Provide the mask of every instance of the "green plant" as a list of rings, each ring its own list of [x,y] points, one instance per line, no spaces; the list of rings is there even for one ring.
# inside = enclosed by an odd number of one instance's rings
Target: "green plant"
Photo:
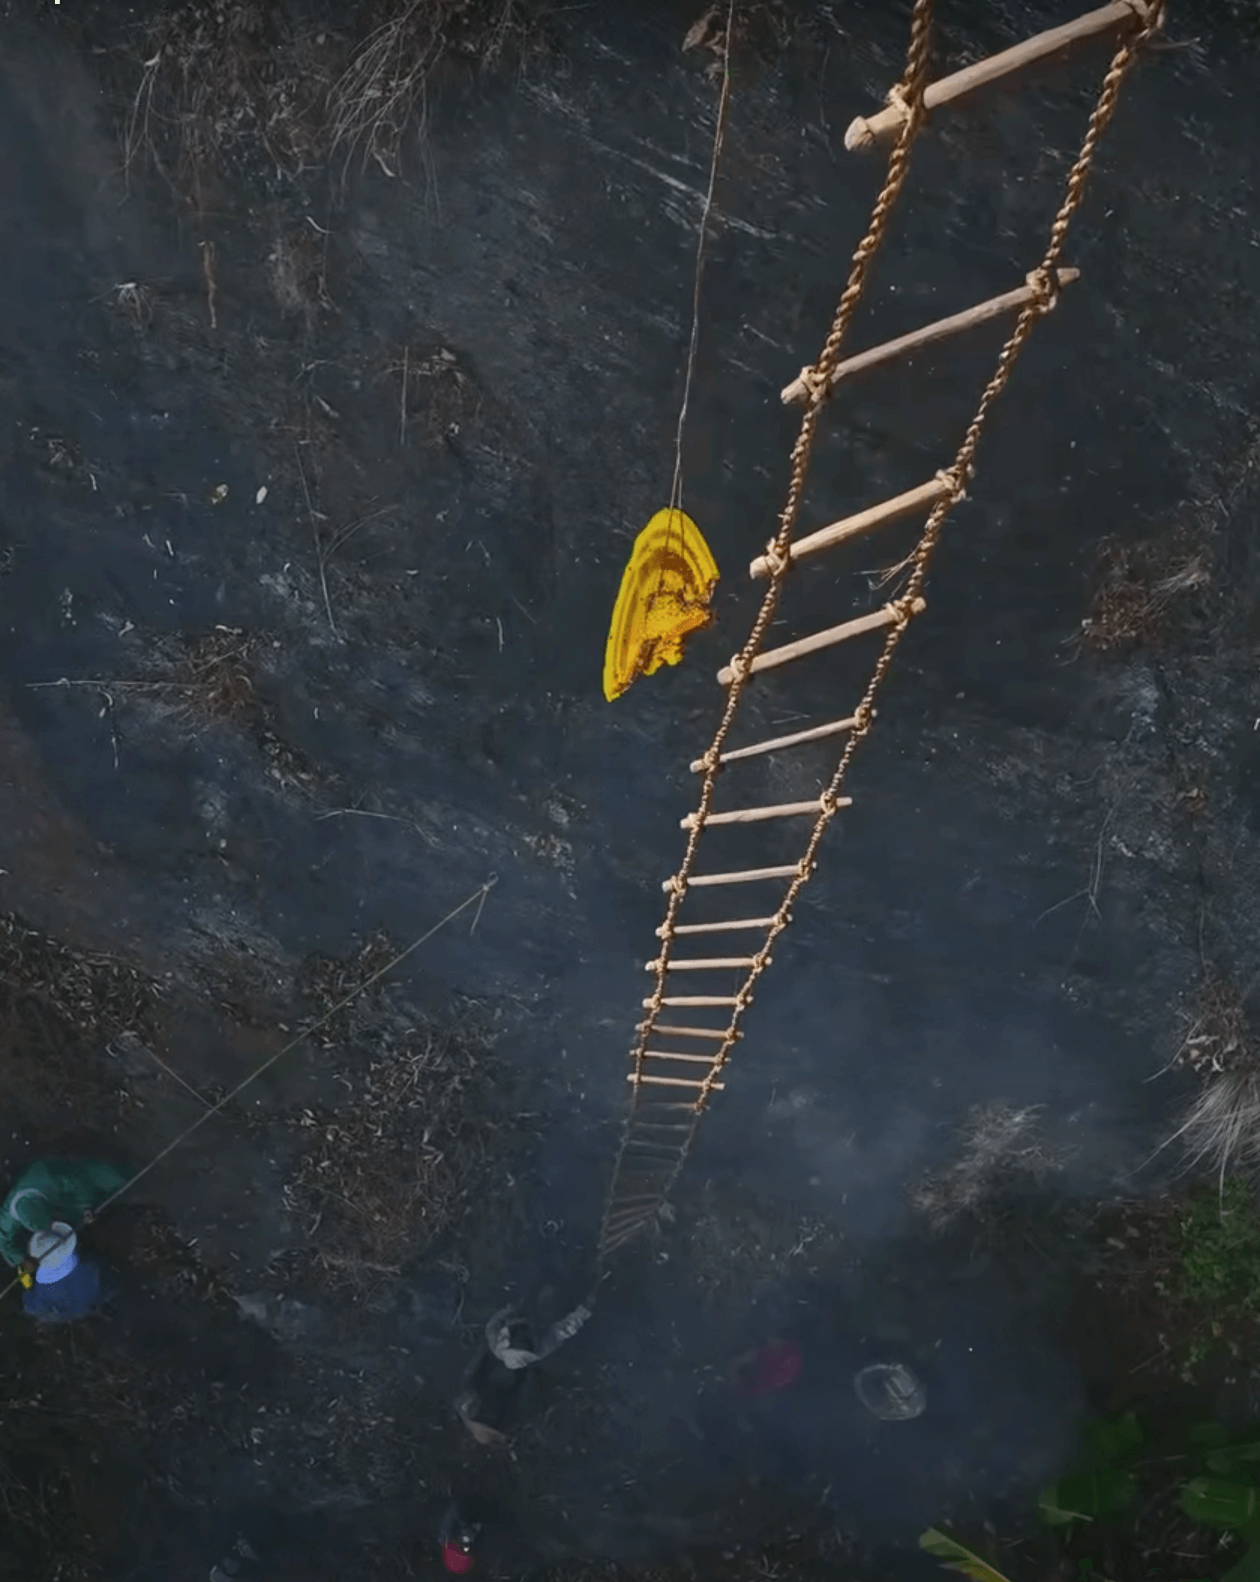
[[[921,1548],[943,1561],[945,1567],[972,1578],[974,1582],[1008,1582],[1007,1578],[975,1552],[948,1535],[933,1528],[921,1535],[919,1542]]]
[[[1237,1178],[1227,1181],[1219,1192],[1208,1189],[1192,1195],[1181,1228],[1180,1295],[1220,1322],[1235,1317],[1260,1318],[1260,1211],[1253,1191],[1247,1183]]]
[[[1106,1575],[1129,1575],[1134,1555],[1141,1556],[1136,1537],[1141,1508],[1160,1498],[1200,1533],[1204,1558],[1238,1540],[1248,1547],[1224,1557],[1234,1561],[1219,1582],[1260,1582],[1260,1438],[1235,1437],[1217,1421],[1172,1429],[1152,1441],[1133,1411],[1116,1418],[1094,1420],[1084,1427],[1079,1462],[1039,1496],[1038,1512],[1043,1524],[1069,1543],[1076,1534],[1087,1537],[1096,1525],[1108,1535],[1088,1542],[1108,1568]],[[922,1534],[919,1545],[950,1568],[978,1582],[1008,1582],[1007,1578],[979,1553],[935,1528]],[[1081,1582],[1107,1582],[1094,1560],[1074,1546]],[[1109,1568],[1116,1559],[1130,1567],[1117,1573]]]

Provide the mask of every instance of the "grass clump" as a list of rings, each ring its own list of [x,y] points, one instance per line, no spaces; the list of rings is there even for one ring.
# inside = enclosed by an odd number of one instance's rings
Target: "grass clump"
[[[1260,1206],[1249,1184],[1237,1178],[1226,1181],[1223,1190],[1203,1189],[1189,1198],[1180,1229],[1182,1246],[1177,1295],[1200,1309],[1213,1325],[1222,1329],[1260,1320]]]
[[[161,11],[147,33],[139,83],[124,128],[124,164],[129,175],[137,162],[146,157],[179,195],[201,212],[206,208],[212,182],[233,152],[261,152],[272,169],[294,171],[318,162],[322,154],[328,88],[336,73],[340,51],[333,33],[325,31],[296,32],[290,25],[284,0],[193,0]]]
[[[1201,1075],[1205,1081],[1189,1104],[1169,1142],[1180,1142],[1191,1172],[1212,1171],[1223,1189],[1228,1176],[1260,1176],[1260,1067],[1243,997],[1226,977],[1210,973],[1199,991],[1197,1007],[1171,1063]]]
[[[402,138],[417,111],[423,112],[425,91],[433,71],[442,59],[454,57],[472,61],[482,68],[494,67],[510,52],[521,52],[537,41],[539,9],[521,0],[387,0],[365,10],[372,23],[333,86],[328,98],[328,139],[330,156],[341,158],[346,169],[356,158],[365,164],[372,159],[391,177],[399,173]]]
[[[919,1182],[911,1191],[911,1202],[935,1231],[943,1231],[962,1218],[983,1219],[992,1204],[1019,1181],[1040,1183],[1047,1174],[1061,1167],[1061,1162],[1037,1135],[1038,1106],[1013,1106],[1001,1100],[973,1107],[961,1131],[959,1157],[944,1170]]]
[[[1081,645],[1096,652],[1113,652],[1140,646],[1157,646],[1167,641],[1183,618],[1192,595],[1201,598],[1212,583],[1212,556],[1208,523],[1201,515],[1192,515],[1166,533],[1140,543],[1125,543],[1113,538],[1100,543],[1089,610],[1078,635]]]

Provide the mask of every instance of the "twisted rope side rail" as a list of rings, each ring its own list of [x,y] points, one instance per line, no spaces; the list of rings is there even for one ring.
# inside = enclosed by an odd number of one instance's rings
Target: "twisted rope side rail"
[[[771,572],[768,588],[748,639],[736,662],[736,672],[714,740],[705,755],[701,794],[681,866],[671,882],[653,995],[632,1056],[634,1085],[629,1114],[615,1163],[599,1244],[601,1258],[626,1236],[617,1234],[619,1188],[641,1105],[643,1062],[663,1004],[679,909],[685,896],[714,796],[721,751],[733,724],[754,659],[760,651],[774,614],[789,565],[788,548],[798,516],[823,401],[869,273],[908,174],[911,148],[923,121],[933,0],[915,0],[905,71],[898,89],[908,109],[889,158],[888,170],[866,233],[855,252],[846,285],[809,385],[810,396],[791,456],[791,476],[787,497],[770,550]],[[636,1202],[629,1234],[651,1219],[678,1177],[690,1146],[693,1124],[663,1184]],[[735,1018],[723,1044],[721,1064],[738,1031]],[[711,1084],[701,1094],[706,1101]]]
[[[599,1244],[601,1262],[654,1218],[684,1166],[701,1116],[728,1063],[757,980],[770,964],[772,945],[790,924],[792,907],[812,875],[822,838],[839,808],[839,793],[854,757],[873,725],[874,703],[909,624],[921,607],[919,600],[945,519],[962,499],[991,409],[1005,388],[1033,328],[1057,300],[1056,274],[1070,227],[1083,199],[1101,139],[1115,114],[1122,87],[1141,50],[1163,24],[1165,1],[1152,5],[1141,28],[1128,36],[1116,51],[1106,74],[1040,263],[1028,278],[1034,292],[1006,341],[951,466],[942,474],[950,486],[929,514],[918,543],[905,564],[910,573],[900,596],[891,604],[895,615],[835,771],[820,799],[820,811],[795,874],[736,995],[728,1026],[693,1099],[681,1138],[657,1172],[663,1185],[635,1198],[623,1191],[623,1169],[642,1101],[638,1078],[662,1005],[669,950],[674,941],[677,915],[709,812],[720,752],[790,562],[787,551],[821,404],[849,316],[892,205],[883,200],[900,189],[911,143],[921,123],[928,4],[916,5],[910,57],[902,89],[910,111],[891,159],[888,177],[819,363],[806,381],[809,402],[792,458],[792,478],[778,533],[767,549],[772,582],[748,642],[734,663],[734,677],[719,730],[705,758],[704,786],[680,872],[671,883],[655,991],[634,1052],[634,1087],[629,1118],[615,1166]],[[920,28],[922,57],[916,74],[910,69]],[[902,169],[894,188],[893,174],[899,155]]]

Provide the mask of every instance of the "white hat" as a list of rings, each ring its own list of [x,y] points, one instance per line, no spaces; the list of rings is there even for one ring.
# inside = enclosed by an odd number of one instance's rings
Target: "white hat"
[[[59,1221],[53,1221],[48,1229],[35,1231],[31,1237],[29,1247],[30,1256],[40,1265],[40,1273],[46,1277],[75,1256],[76,1238],[72,1225]]]
[[[920,1416],[926,1408],[925,1390],[912,1370],[900,1363],[890,1364],[875,1364],[865,1367],[855,1376],[854,1383],[859,1400],[875,1416],[885,1421],[907,1421]]]

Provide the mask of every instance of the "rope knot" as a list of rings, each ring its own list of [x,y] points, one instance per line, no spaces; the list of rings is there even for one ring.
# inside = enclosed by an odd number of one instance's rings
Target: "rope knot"
[[[772,540],[767,543],[765,550],[764,557],[772,578],[777,578],[785,574],[791,563],[791,556],[786,550],[781,552],[778,548],[776,540]]]
[[[894,624],[900,629],[904,629],[911,619],[914,613],[915,598],[911,595],[903,595],[902,597],[891,602],[890,607],[894,616]]]
[[[831,381],[821,376],[813,366],[806,366],[801,368],[798,378],[811,404],[819,404],[831,395]]]
[[[721,757],[720,753],[715,745],[710,745],[699,761],[702,769],[706,775],[716,772],[721,767]]]
[[[934,476],[945,488],[952,504],[957,504],[966,498],[966,482],[969,475],[969,469],[960,469],[956,464],[946,469],[939,469]]]
[[[834,817],[839,812],[839,803],[835,793],[829,789],[823,791],[819,799],[820,812],[829,819]]]
[[[1033,294],[1034,301],[1042,315],[1051,312],[1057,305],[1059,299],[1058,272],[1041,265],[1028,273],[1026,277],[1026,284]]]
[[[889,88],[886,95],[886,103],[889,108],[895,109],[904,124],[917,116],[921,121],[927,112],[923,97],[923,84],[919,85],[917,91],[914,83],[904,79]]]
[[[669,879],[669,886],[671,894],[681,899],[685,897],[687,890],[687,885],[685,880],[681,874],[676,874]]]

